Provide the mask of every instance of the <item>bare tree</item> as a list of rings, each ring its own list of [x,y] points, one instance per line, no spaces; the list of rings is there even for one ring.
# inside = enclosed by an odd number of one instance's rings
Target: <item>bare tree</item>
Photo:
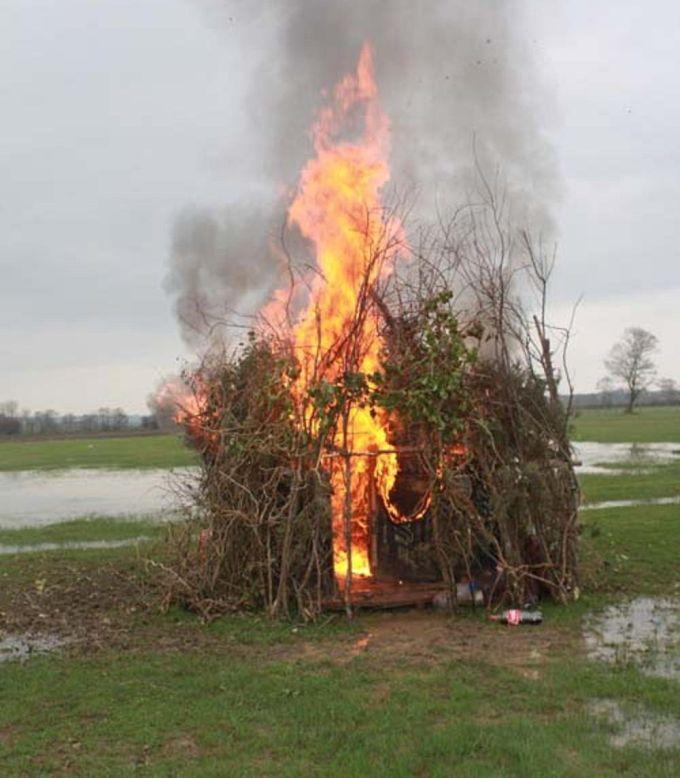
[[[655,335],[641,328],[632,327],[625,330],[623,338],[613,346],[608,357],[605,361],[606,368],[613,377],[621,379],[627,388],[628,392],[628,404],[626,408],[626,413],[632,413],[641,393],[647,389],[654,381],[656,369],[652,356],[658,347],[658,340]]]
[[[118,431],[127,429],[129,425],[129,418],[125,412],[120,406],[112,410],[110,423],[113,430]]]
[[[680,389],[676,380],[671,378],[662,378],[658,380],[658,384],[662,397],[662,401],[668,404],[677,404],[680,400]]]
[[[17,417],[18,413],[18,405],[16,401],[10,400],[8,401],[0,402],[0,414],[8,418],[13,419]]]

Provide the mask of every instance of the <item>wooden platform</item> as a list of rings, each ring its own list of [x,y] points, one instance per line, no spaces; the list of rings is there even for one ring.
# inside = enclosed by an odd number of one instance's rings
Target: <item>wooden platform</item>
[[[354,581],[352,586],[351,603],[354,608],[369,608],[384,609],[414,606],[422,607],[430,604],[436,594],[446,588],[443,583],[415,583],[392,581],[376,581],[372,579]],[[323,607],[328,610],[344,610],[345,606],[344,597],[340,596],[323,601]]]

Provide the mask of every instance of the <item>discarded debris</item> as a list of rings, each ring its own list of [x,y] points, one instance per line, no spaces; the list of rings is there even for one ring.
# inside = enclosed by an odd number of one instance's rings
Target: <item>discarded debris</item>
[[[514,609],[509,609],[500,614],[491,615],[490,619],[496,622],[516,626],[521,624],[532,625],[536,625],[541,624],[543,620],[543,614],[539,611],[534,611]]]
[[[435,608],[445,610],[451,609],[454,604],[458,604],[478,606],[484,606],[484,594],[475,581],[469,582],[462,582],[457,585],[455,603],[452,602],[451,592],[445,591],[438,592],[433,599],[432,603]]]

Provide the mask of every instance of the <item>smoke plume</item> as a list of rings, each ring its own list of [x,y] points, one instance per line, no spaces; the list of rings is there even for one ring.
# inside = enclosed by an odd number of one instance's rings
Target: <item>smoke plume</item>
[[[294,186],[298,172],[313,151],[308,129],[323,98],[321,93],[354,68],[363,41],[372,41],[381,103],[391,120],[393,185],[400,191],[418,192],[418,214],[427,214],[469,198],[477,165],[494,176],[499,169],[506,184],[508,206],[514,219],[547,233],[552,229],[550,210],[559,193],[555,159],[545,136],[545,115],[550,101],[536,74],[530,23],[520,4],[499,0],[431,0],[425,3],[408,0],[251,0],[202,3],[213,26],[224,20],[243,27],[243,58],[254,69],[248,107],[253,133],[242,142],[250,148],[255,142],[262,151],[257,173],[271,193],[255,205],[224,204],[224,213],[185,213],[176,223],[168,287],[175,300],[184,335],[193,342],[208,331],[211,317],[235,309],[242,313],[255,308],[275,283],[281,265],[270,248],[285,219],[286,206],[279,193]]]

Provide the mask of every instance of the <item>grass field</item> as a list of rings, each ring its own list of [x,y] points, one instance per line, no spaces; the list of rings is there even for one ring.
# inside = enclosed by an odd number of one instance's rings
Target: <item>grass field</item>
[[[57,543],[103,541],[115,541],[143,536],[156,537],[163,532],[163,526],[142,517],[129,517],[118,519],[107,517],[88,516],[38,527],[11,529],[0,529],[0,545],[31,545],[41,543]]]
[[[587,474],[581,476],[580,481],[585,502],[598,502],[612,500],[628,500],[632,499],[641,500],[662,497],[680,497],[680,462],[678,463],[651,466],[647,467],[641,472],[632,471],[624,476],[619,476]]]
[[[628,442],[633,443],[656,442],[680,442],[680,406],[661,406],[659,407],[645,407],[632,414],[625,414],[619,409],[588,409],[580,411],[573,424],[572,438],[577,441],[596,441],[605,443]]]
[[[69,440],[40,440],[0,442],[0,470],[55,469],[73,467],[100,468],[168,468],[195,464],[195,454],[187,448],[179,437],[174,435],[150,435],[113,438],[88,438]],[[588,440],[604,442],[676,442],[680,443],[680,406],[671,407],[645,408],[633,415],[624,414],[619,410],[583,410],[573,424],[573,440]]]
[[[0,443],[0,471],[17,470],[39,470],[69,468],[169,468],[195,464],[195,457],[178,436],[172,435],[134,436],[115,438],[87,438],[70,440],[18,441]]]
[[[634,414],[625,414],[620,410],[586,410],[581,412],[574,422],[573,439],[577,441],[593,441],[605,443],[630,443],[677,442],[680,451],[680,406],[644,408]],[[615,468],[628,467],[632,471],[624,477],[588,474],[580,477],[585,502],[598,502],[610,500],[665,498],[680,496],[680,461],[675,463],[651,466],[645,465],[641,468],[637,465],[616,464]]]
[[[0,666],[0,772],[4,775],[56,773],[119,775],[138,769],[149,775],[496,775],[537,776],[626,775],[672,776],[677,766],[678,751],[640,747],[614,748],[609,742],[613,725],[586,714],[592,699],[614,700],[625,710],[680,717],[680,699],[675,682],[646,676],[630,664],[608,666],[586,660],[580,647],[580,619],[586,611],[622,595],[667,594],[679,585],[675,550],[680,539],[678,518],[666,507],[597,513],[597,533],[587,533],[587,560],[603,558],[608,566],[592,568],[593,589],[571,608],[545,607],[546,622],[541,628],[509,630],[486,622],[480,612],[454,616],[426,613],[363,614],[350,626],[341,618],[314,626],[269,624],[259,617],[228,617],[207,626],[180,611],[163,614],[104,595],[88,605],[87,590],[104,591],[102,571],[149,579],[143,558],[131,550],[37,554],[0,562],[3,578],[27,593],[42,587],[36,607],[46,609],[60,586],[76,597],[75,611],[97,637],[98,649],[82,649]]]
[[[587,658],[582,636],[583,617],[625,597],[670,597],[680,603],[680,505],[584,511],[582,597],[569,608],[546,604],[542,627],[513,629],[488,622],[483,612],[465,611],[453,616],[429,611],[361,614],[351,625],[338,616],[310,625],[270,622],[256,615],[226,617],[207,626],[183,611],[159,611],[153,564],[163,563],[157,528],[140,518],[116,523],[96,518],[38,529],[1,532],[0,543],[119,538],[151,534],[154,540],[142,549],[64,550],[0,558],[0,631],[65,631],[75,642],[57,653],[0,665],[0,775],[126,775],[137,770],[145,775],[336,776],[676,776],[680,762],[680,697],[677,680],[650,676],[625,659],[609,664]],[[599,500],[677,494],[680,469],[676,464],[652,467],[650,473],[583,477],[585,496]],[[643,741],[620,746],[610,740],[625,726],[590,711],[594,700],[616,705],[632,721],[656,716],[679,737],[666,748]],[[621,432],[605,429],[608,418],[596,412],[576,419],[581,438],[609,440]],[[624,421],[637,441],[654,433],[646,411]],[[669,428],[678,418],[654,411],[654,424]]]
[[[270,658],[260,645],[251,650],[253,660],[236,660],[225,652],[147,653],[130,657],[105,655],[76,663],[34,659],[30,675],[15,666],[5,672],[3,698],[11,704],[14,745],[5,763],[5,770],[61,771],[85,775],[123,775],[136,769],[148,775],[243,776],[281,775],[384,776],[557,776],[674,775],[674,754],[633,749],[616,751],[607,745],[607,726],[582,714],[590,698],[615,699],[634,710],[644,703],[648,708],[679,713],[677,695],[665,684],[642,683],[636,673],[625,669],[605,674],[561,651],[541,667],[540,679],[481,660],[452,661],[444,655],[436,660],[377,662],[369,656],[353,659],[350,664]]]

